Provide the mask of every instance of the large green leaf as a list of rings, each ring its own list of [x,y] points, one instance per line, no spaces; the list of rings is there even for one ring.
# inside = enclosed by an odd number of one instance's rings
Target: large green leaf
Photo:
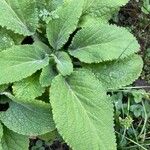
[[[36,4],[34,0],[30,1],[31,0],[0,0],[0,20],[0,24],[2,27],[6,27],[6,28],[11,30],[17,33],[25,35],[29,35],[33,34],[36,28],[38,21],[37,11],[36,8]]]
[[[53,114],[57,129],[62,136],[65,141],[75,150],[116,150],[115,138],[113,126],[113,107],[111,102],[107,98],[106,93],[101,84],[90,71],[83,71],[79,70],[81,71],[76,71],[72,73],[70,77],[65,78],[59,75],[53,80],[50,91],[50,100],[52,107]]]
[[[55,128],[54,122],[53,122],[51,110],[49,104],[47,104],[41,101],[37,100],[32,100],[28,101],[18,100],[14,98],[13,97],[13,102],[11,102],[9,103],[9,107],[7,111],[3,112],[0,113],[0,119],[4,125],[10,129],[11,130],[19,134],[26,135],[34,136],[44,134],[54,130]]]
[[[120,60],[113,61],[100,63],[98,64],[94,64],[88,65],[85,67],[93,71],[98,79],[103,83],[106,88],[113,89],[121,88],[122,87],[130,84],[134,81],[139,77],[142,70],[143,64],[142,58],[141,57],[137,55],[134,55],[127,58]]]
[[[49,65],[43,68],[41,73],[40,78],[39,80],[41,85],[43,86],[41,87],[46,87],[50,86],[53,79],[57,74],[55,70],[54,69],[55,64],[54,66],[54,60],[52,59],[50,59],[50,61]]]
[[[38,70],[44,67],[49,64],[49,59],[46,53],[41,49],[31,45],[25,45],[21,46],[14,46],[4,51],[0,52],[0,84],[3,84],[11,82],[18,81],[31,75]]]
[[[99,19],[99,21],[107,22],[115,12],[119,10],[121,6],[125,5],[129,0],[85,0],[84,7],[84,16],[82,17],[89,16],[94,17]]]
[[[43,92],[44,94],[45,88],[42,87],[39,81],[39,73],[36,73],[31,76],[18,82],[14,83],[13,87],[13,91],[16,97],[19,98],[27,100],[34,99],[37,97],[42,95]]]
[[[8,129],[9,128],[4,127],[4,134],[2,140],[2,150],[28,150],[29,146],[29,137],[18,134]]]
[[[88,63],[91,63],[96,62],[94,63],[102,62],[107,60],[111,60],[119,58],[124,58],[138,51],[139,49],[139,45],[134,36],[129,32],[126,29],[111,25],[100,24],[96,22],[94,23],[91,22],[88,26],[85,27],[75,35],[73,42],[70,48],[70,54],[75,57],[79,59],[80,61]]]
[[[58,19],[53,19],[55,20],[50,21],[47,27],[47,35],[50,43],[52,47],[56,50],[60,49],[67,41],[70,35],[76,28],[77,24],[79,20],[80,15],[81,17],[83,2],[85,0],[70,0],[69,2],[64,4],[61,8],[57,10],[57,13],[59,17]]]
[[[73,66],[72,61],[69,55],[65,52],[58,52],[57,55],[54,55],[55,63],[56,61],[56,66],[58,70],[63,76],[68,75],[70,75],[73,71]]]

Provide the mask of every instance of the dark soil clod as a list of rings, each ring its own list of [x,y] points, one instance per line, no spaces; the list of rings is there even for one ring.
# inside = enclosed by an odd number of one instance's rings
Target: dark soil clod
[[[2,111],[6,111],[9,107],[9,103],[4,103],[6,104],[0,104],[0,113]]]

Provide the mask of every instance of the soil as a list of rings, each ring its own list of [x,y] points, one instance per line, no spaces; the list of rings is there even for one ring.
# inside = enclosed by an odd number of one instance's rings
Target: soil
[[[47,150],[69,150],[69,148],[66,143],[61,143],[60,141],[56,140],[55,141],[54,140],[52,144],[48,143],[46,144],[43,140],[42,143],[43,143],[41,147],[38,149],[36,147],[36,150],[44,150],[42,149]],[[33,147],[34,146],[35,146],[37,141],[40,139],[31,139],[30,141],[30,145],[29,150],[34,150],[32,149]]]

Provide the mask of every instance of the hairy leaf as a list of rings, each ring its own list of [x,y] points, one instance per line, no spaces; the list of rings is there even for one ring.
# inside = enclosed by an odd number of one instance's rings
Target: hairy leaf
[[[106,87],[110,89],[115,89],[120,88],[124,86],[128,85],[132,83],[139,77],[142,70],[143,64],[142,58],[140,56],[136,55],[133,55],[129,57],[121,60],[112,61],[103,63],[87,65],[86,68],[87,68],[93,71],[98,79],[102,82],[105,86]]]
[[[45,88],[42,87],[39,81],[39,73],[36,73],[31,76],[18,82],[14,83],[13,87],[13,91],[16,97],[19,98],[27,100],[34,99],[37,97],[42,95],[43,92],[44,94]]]
[[[39,138],[47,142],[56,140],[57,137],[57,140],[60,140],[58,138],[59,134],[58,136],[58,132],[59,131],[55,130],[53,131],[52,131],[43,135],[38,136],[38,138]]]
[[[56,56],[55,54],[54,57],[58,71],[64,76],[66,75],[70,75],[73,71],[73,66],[72,61],[68,54],[65,52],[58,52]]]
[[[62,5],[64,0],[52,0],[52,8],[55,9],[59,6],[61,6]]]
[[[36,1],[38,8],[40,11],[46,9],[44,10],[51,11],[52,11],[56,9],[63,4],[63,0],[39,0],[41,1],[37,0]]]
[[[113,60],[119,58],[124,58],[138,51],[139,49],[139,45],[134,36],[125,29],[112,25],[108,25],[96,23],[92,23],[90,24],[84,28],[75,35],[74,39],[69,51],[71,55],[77,58],[81,61],[87,63],[91,63],[95,62],[96,63],[109,60]]]
[[[2,84],[4,85],[0,85],[0,92],[1,92],[5,91],[8,87],[8,85],[6,84]]]
[[[111,103],[107,98],[105,91],[102,86],[102,85],[95,77],[91,72],[85,71],[76,71],[72,73],[70,77],[65,78],[59,75],[53,80],[50,91],[51,92],[50,96],[50,100],[52,107],[53,114],[57,129],[62,136],[65,141],[75,150],[88,150],[86,149],[95,150],[116,150],[115,138],[114,134],[113,123],[113,107]]]
[[[5,30],[2,28],[0,28],[0,53],[3,49],[4,50],[14,45],[14,41],[13,40],[6,31],[7,30]]]
[[[28,150],[29,144],[29,137],[18,134],[10,130],[4,126],[4,134],[2,138],[2,144],[1,142],[2,146],[2,150]]]
[[[57,19],[51,20],[48,25],[47,28],[47,34],[49,41],[49,42],[54,49],[57,50],[61,48],[67,41],[70,35],[76,28],[77,24],[79,20],[80,15],[81,17],[83,2],[85,0],[70,0],[69,2],[64,4],[59,10],[58,8],[57,15],[60,17]]]
[[[37,11],[36,8],[36,4],[34,0],[30,1],[31,0],[0,0],[0,20],[0,24],[2,27],[6,27],[6,28],[11,30],[17,33],[25,35],[29,35],[33,34],[36,28],[38,21]]]
[[[88,16],[94,17],[96,18],[100,18],[98,19],[104,22],[107,22],[111,17],[112,15],[118,11],[120,7],[126,4],[129,0],[85,0],[84,7],[84,16],[82,17]]]
[[[52,118],[52,114],[50,110],[49,104],[47,104],[41,101],[37,100],[33,100],[26,102],[26,101],[19,103],[18,104],[19,100],[15,99],[12,100],[15,102],[10,102],[8,110],[0,113],[0,119],[6,127],[15,132],[23,135],[27,135],[34,136],[44,134],[54,130],[55,128],[54,123]]]
[[[18,134],[10,130],[4,126],[4,134],[2,140],[2,150],[28,150],[29,144],[29,137]]]
[[[51,2],[53,1],[51,0],[39,0],[41,1],[37,0],[36,0],[37,6],[39,10],[43,10],[42,9],[47,7],[48,8],[49,7]]]
[[[17,34],[10,30],[5,29],[7,28],[1,28],[0,26],[0,53],[3,49],[4,50],[11,47],[16,44],[16,45],[20,45],[25,37],[23,35]]]
[[[0,124],[0,139],[2,139],[3,133],[3,127],[1,123]]]
[[[50,86],[53,79],[57,74],[53,67],[54,67],[54,61],[50,59],[50,61],[49,65],[43,68],[40,76],[40,80],[39,80],[41,85],[43,86],[41,87],[46,87]]]
[[[0,124],[0,150],[4,150],[2,148],[2,143],[3,131],[3,127],[1,123]]]
[[[34,38],[35,42],[32,44],[36,47],[38,48],[36,49],[41,49],[42,50],[48,54],[50,55],[52,53],[52,49],[47,45],[39,40],[40,39]]]
[[[39,50],[37,47],[30,45],[24,45],[22,46],[14,46],[11,48],[4,51],[0,52],[0,71],[1,69],[0,76],[0,84],[4,84],[6,83],[18,81],[31,75],[38,70],[46,66],[49,62],[49,58],[48,58],[46,53],[39,48]]]

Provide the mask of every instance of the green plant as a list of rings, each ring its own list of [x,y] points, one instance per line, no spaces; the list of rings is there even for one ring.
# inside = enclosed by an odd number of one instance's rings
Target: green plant
[[[142,78],[145,78],[148,83],[150,83],[150,68],[149,70],[150,62],[150,48],[146,49],[144,60],[145,64],[144,65],[142,74]]]
[[[143,0],[142,12],[146,14],[150,14],[150,1],[148,0]]]
[[[110,97],[107,92],[118,89],[122,87],[130,84],[139,77],[143,64],[141,57],[136,54],[139,50],[139,46],[134,36],[125,29],[114,25],[109,25],[108,21],[115,12],[123,5],[127,3],[127,0],[106,0],[102,1],[96,0],[67,0],[61,1],[45,0],[41,1],[17,0],[0,0],[0,50],[0,86],[1,96],[0,105],[3,108],[0,113],[1,126],[0,127],[0,140],[1,138],[0,148],[3,150],[9,149],[22,150],[28,149],[28,138],[32,136],[44,135],[57,129],[59,133],[73,150],[116,150],[116,144],[113,119],[113,105]],[[33,39],[34,43],[30,43],[31,39]]]
[[[134,149],[139,150],[148,150],[150,145],[149,134],[149,127],[150,109],[149,111],[150,104],[149,99],[150,101],[150,94],[143,90],[136,90],[131,88],[139,88],[137,87],[128,87],[128,89],[119,90],[116,94],[113,94],[113,98],[114,102],[115,110],[114,116],[115,120],[115,130],[117,134],[117,138],[118,148],[120,150]]]

